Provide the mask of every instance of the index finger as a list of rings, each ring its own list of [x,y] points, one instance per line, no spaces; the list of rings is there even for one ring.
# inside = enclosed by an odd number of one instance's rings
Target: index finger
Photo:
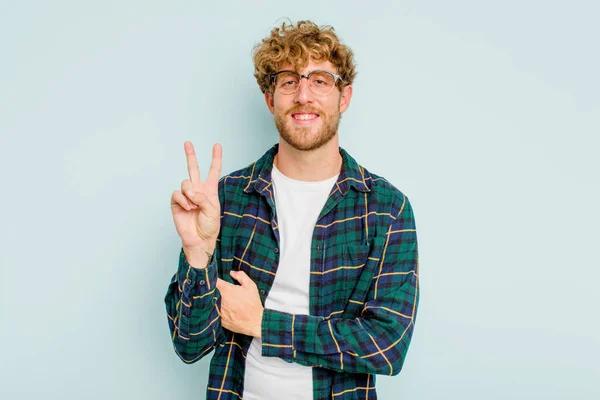
[[[231,272],[230,270],[230,275],[238,282],[239,282],[241,286],[246,287],[246,286],[255,284],[253,280],[242,270],[236,271],[232,270]]]
[[[190,179],[192,183],[200,183],[200,173],[198,164],[196,156],[193,145],[191,142],[188,141],[184,143],[184,147],[186,154],[187,163],[189,175]]]

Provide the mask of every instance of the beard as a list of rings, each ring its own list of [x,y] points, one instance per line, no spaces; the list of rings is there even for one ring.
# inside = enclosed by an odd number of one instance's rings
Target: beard
[[[275,112],[275,124],[283,140],[295,149],[303,151],[311,151],[319,148],[326,144],[336,136],[338,131],[341,115],[338,108],[333,114],[327,114],[321,110],[309,107],[299,107],[293,108],[286,112]],[[313,127],[292,126],[291,128],[285,125],[288,118],[291,118],[291,114],[299,111],[312,112],[318,114],[323,123],[322,128],[317,132],[313,134]]]

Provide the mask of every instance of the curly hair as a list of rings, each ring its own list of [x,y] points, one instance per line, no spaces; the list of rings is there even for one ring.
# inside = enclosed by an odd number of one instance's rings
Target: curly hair
[[[282,64],[287,63],[293,64],[297,71],[309,64],[309,59],[316,62],[331,62],[336,68],[342,79],[337,83],[340,87],[351,85],[357,73],[353,53],[349,47],[341,43],[331,26],[318,26],[310,21],[298,21],[297,25],[283,23],[280,28],[276,27],[271,31],[270,36],[264,39],[253,48],[254,69],[254,75],[262,92],[268,91],[273,93],[273,88],[269,78],[270,74],[277,72]]]

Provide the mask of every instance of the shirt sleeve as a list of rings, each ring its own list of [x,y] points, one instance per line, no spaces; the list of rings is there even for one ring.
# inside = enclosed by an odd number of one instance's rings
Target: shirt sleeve
[[[178,268],[169,285],[165,299],[169,326],[175,351],[182,360],[187,363],[193,363],[208,354],[225,336],[222,330],[218,310],[220,299],[220,293],[216,290],[217,276],[217,261],[219,257],[217,244],[213,260],[206,268],[198,269],[191,267],[186,258],[182,247],[180,252]]]
[[[262,355],[281,358],[289,362],[347,372],[395,375],[399,373],[403,365],[413,332],[419,298],[418,281],[418,253],[416,231],[413,213],[408,199],[404,197],[398,216],[390,225],[387,232],[382,257],[363,306],[360,316],[352,319],[336,317],[326,317],[285,313],[265,308],[262,323]]]

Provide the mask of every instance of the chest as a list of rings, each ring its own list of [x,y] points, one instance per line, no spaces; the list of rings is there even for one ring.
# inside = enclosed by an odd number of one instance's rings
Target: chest
[[[382,228],[376,212],[370,212],[368,203],[363,204],[351,198],[341,200],[325,214],[322,206],[317,209],[298,206],[294,208],[294,202],[282,203],[276,209],[261,197],[255,197],[245,204],[244,209],[224,209],[220,242],[220,276],[231,282],[229,270],[243,270],[257,285],[261,299],[265,303],[272,289],[278,273],[287,284],[283,289],[293,291],[295,286],[308,293],[308,314],[327,317],[331,315],[353,318],[362,310],[362,305],[378,269],[384,242],[383,237],[377,235]],[[276,294],[281,298],[285,293]]]

